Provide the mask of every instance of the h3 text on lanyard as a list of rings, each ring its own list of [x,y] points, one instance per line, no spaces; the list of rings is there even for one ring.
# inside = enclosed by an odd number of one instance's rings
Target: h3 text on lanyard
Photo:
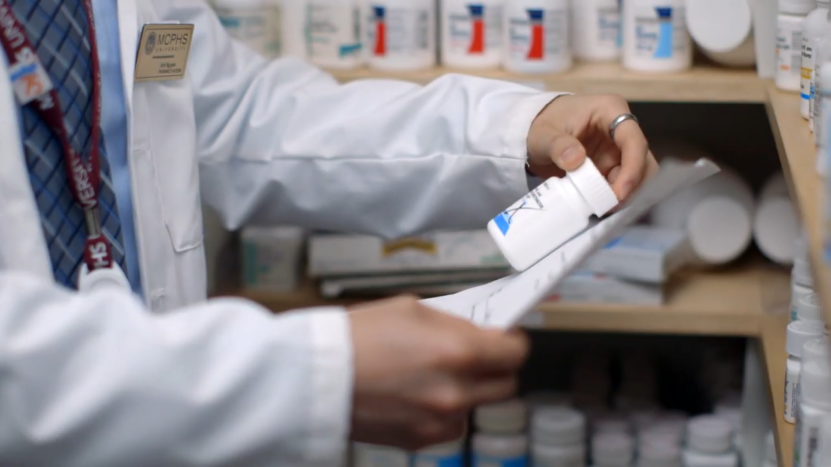
[[[84,252],[84,264],[79,275],[79,290],[85,281],[90,282],[88,276],[101,271],[99,279],[92,282],[116,283],[120,286],[129,285],[119,267],[113,263],[111,247],[103,232],[98,206],[101,181],[100,136],[101,105],[100,100],[101,78],[96,44],[91,0],[83,0],[87,18],[93,75],[92,92],[92,105],[91,146],[85,162],[83,157],[73,149],[60,107],[59,97],[21,23],[12,11],[8,0],[0,0],[0,42],[9,60],[12,86],[20,105],[33,105],[59,141],[62,146],[70,189],[76,203],[82,208],[85,218],[87,237]]]

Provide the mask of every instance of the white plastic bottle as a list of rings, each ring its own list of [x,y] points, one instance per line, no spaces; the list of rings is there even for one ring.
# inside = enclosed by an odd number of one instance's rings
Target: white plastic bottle
[[[810,108],[812,115],[809,117],[813,120],[814,142],[818,147],[823,144],[822,135],[822,106],[821,79],[821,66],[825,63],[831,61],[831,35],[821,35],[812,40],[812,53],[814,65],[813,72],[811,76],[813,87],[811,91],[811,103]]]
[[[820,464],[816,463],[817,445],[819,438],[819,431],[824,417],[831,414],[831,353],[826,339],[822,338],[806,342],[803,351],[803,359],[800,382],[799,408],[794,437],[794,454],[793,467],[819,467]]]
[[[706,56],[721,64],[736,67],[744,67],[753,65],[756,60],[752,13],[749,0],[695,0],[687,2],[687,25],[692,39]]]
[[[817,144],[817,165],[816,169],[821,176],[825,176],[827,172],[827,165],[828,156],[826,152],[831,134],[831,127],[828,126],[831,121],[831,62],[824,62],[816,69],[817,73],[816,80],[819,85],[815,91],[819,94],[820,100],[819,115],[815,117],[815,122],[819,122],[819,125],[815,125],[815,132]],[[831,38],[826,38],[821,41],[819,56],[821,57],[827,53],[831,52]]]
[[[608,61],[618,59],[621,53],[621,0],[571,0],[571,42],[574,56],[578,59],[584,61]]]
[[[512,205],[489,222],[488,230],[505,258],[517,271],[523,271],[539,261],[574,236],[588,227],[591,215],[603,216],[619,203],[609,184],[589,158],[577,170],[570,172],[563,178],[552,178],[547,180],[530,193]]]
[[[473,436],[472,447],[473,445],[473,462],[472,467],[525,467],[527,463],[528,440],[526,435],[522,434],[498,435],[483,433],[478,433]]]
[[[481,69],[496,68],[501,64],[502,54],[504,0],[483,0],[472,3],[465,0],[441,0],[441,55],[443,63],[450,67],[470,69]]]
[[[812,321],[794,321],[787,326],[786,349],[788,356],[786,366],[784,420],[789,423],[795,423],[798,410],[799,381],[802,365],[803,347],[809,341],[822,337],[826,329],[822,322]]]
[[[803,23],[806,17],[816,7],[816,0],[778,0],[777,28],[777,68],[775,78],[775,84],[780,89],[791,91],[796,91],[800,90],[802,61],[802,33]]]
[[[306,24],[307,36],[307,55],[309,60],[322,67],[337,69],[350,69],[363,65],[365,56],[362,51],[361,12],[359,0],[307,0]]]
[[[819,296],[814,292],[799,296],[796,309],[798,321],[809,321],[822,322],[823,318],[821,308]]]
[[[739,461],[738,454],[732,450],[733,440],[732,426],[728,420],[714,415],[701,415],[690,419],[687,428],[687,443],[682,455],[684,467],[737,467]]]
[[[508,0],[505,5],[503,31],[503,42],[504,50],[503,65],[506,70],[517,73],[553,73],[565,71],[572,66],[572,57],[569,45],[569,17],[568,0]]]
[[[639,441],[637,467],[681,467],[681,450],[679,444],[669,437],[655,438],[650,442],[644,443]],[[661,438],[664,441],[656,441]]]
[[[829,7],[831,0],[817,0],[817,8],[807,15],[803,24],[802,39],[802,57],[800,91],[801,95],[801,99],[800,110],[803,117],[810,120],[812,130],[814,125],[811,108],[812,101],[811,97],[814,84],[813,75],[815,66],[814,47],[814,43],[821,37],[831,34],[831,22],[829,22]]]
[[[823,466],[831,465],[831,415],[823,417],[819,434],[818,457],[817,466]],[[763,467],[769,467],[771,466],[766,465]]]
[[[628,0],[623,3],[623,63],[626,68],[636,71],[653,72],[674,72],[688,69],[692,65],[693,48],[686,26],[685,0]]]
[[[795,241],[799,234],[799,220],[794,206],[790,198],[786,181],[783,173],[779,172],[769,178],[763,186],[757,201],[757,208],[754,215],[753,230],[755,242],[765,256],[778,264],[789,265],[793,263],[793,249]]]
[[[551,406],[552,407],[536,407],[532,415],[532,438],[534,445],[559,446],[583,446],[586,433],[586,418],[582,413],[572,408]]]
[[[632,436],[626,433],[614,432],[596,433],[592,438],[591,452],[594,467],[630,467],[634,459],[634,440]]]
[[[409,455],[404,451],[396,448],[360,443],[355,443],[353,454],[353,467],[409,467]]]
[[[282,19],[281,36],[282,34],[281,53],[282,56],[290,56],[305,60],[307,53],[306,34],[305,30],[307,22],[306,16],[307,10],[307,0],[280,0],[282,3]]]
[[[412,467],[463,467],[463,445],[461,439],[456,441],[435,446],[421,450],[413,454],[412,459]]]
[[[230,36],[239,41],[266,58],[273,59],[280,55],[280,45],[282,40],[281,29],[282,25],[281,12],[281,4],[274,0],[215,0],[214,6],[220,21]]]
[[[365,48],[369,57],[369,64],[372,68],[385,71],[409,71],[427,69],[436,65],[437,57],[435,24],[436,26],[436,4],[434,0],[369,0],[368,5],[368,23]]]

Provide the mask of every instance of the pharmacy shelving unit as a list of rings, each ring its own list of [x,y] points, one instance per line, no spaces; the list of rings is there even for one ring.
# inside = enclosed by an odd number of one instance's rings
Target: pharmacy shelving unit
[[[780,466],[791,467],[793,428],[782,420],[785,360],[785,330],[788,320],[789,282],[787,273],[752,257],[728,270],[691,273],[676,277],[669,286],[667,303],[659,307],[645,307],[544,303],[528,322],[529,326],[556,330],[668,334],[737,336],[758,339],[764,375],[769,384]],[[614,64],[581,64],[568,73],[544,77],[517,75],[499,71],[480,72],[478,76],[514,81],[547,90],[583,93],[614,93],[636,102],[756,103],[766,105],[781,161],[809,234],[811,262],[827,322],[831,316],[831,269],[824,264],[822,252],[822,222],[823,184],[815,169],[816,151],[806,123],[800,116],[798,94],[777,91],[770,81],[759,79],[753,70],[738,71],[704,66],[681,73],[665,75],[646,75],[629,72]],[[280,294],[245,291],[236,294],[252,299],[277,312],[285,310],[334,303],[320,298],[310,286],[296,292]],[[365,69],[332,72],[341,83],[363,79],[402,79],[423,84],[453,70],[438,68],[430,71],[402,74],[377,72]]]

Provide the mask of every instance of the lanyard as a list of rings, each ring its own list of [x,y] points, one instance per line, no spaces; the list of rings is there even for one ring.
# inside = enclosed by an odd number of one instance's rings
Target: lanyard
[[[84,212],[87,236],[84,254],[84,261],[89,271],[112,267],[111,247],[103,234],[98,204],[101,182],[99,137],[101,116],[100,101],[101,78],[96,43],[91,0],[83,0],[87,16],[93,75],[92,95],[93,117],[91,132],[91,147],[86,160],[72,148],[60,104],[58,93],[51,83],[33,46],[26,35],[21,23],[12,11],[8,0],[0,0],[0,42],[9,60],[13,87],[21,105],[34,105],[44,122],[50,127],[62,146],[70,189],[76,203]]]

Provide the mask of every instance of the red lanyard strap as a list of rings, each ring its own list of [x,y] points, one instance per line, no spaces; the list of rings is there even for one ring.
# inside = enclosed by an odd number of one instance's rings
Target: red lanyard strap
[[[101,182],[100,153],[100,121],[101,117],[100,100],[101,77],[96,43],[91,0],[84,0],[87,16],[93,76],[92,93],[93,113],[91,131],[91,147],[85,162],[79,153],[74,150],[70,142],[57,90],[53,87],[38,56],[21,23],[12,11],[8,0],[0,0],[0,42],[10,62],[11,79],[21,105],[34,105],[44,122],[50,127],[62,146],[70,189],[76,202],[83,210],[85,216],[87,235],[84,259],[90,271],[112,265],[112,255],[110,246],[103,234],[98,206]]]

